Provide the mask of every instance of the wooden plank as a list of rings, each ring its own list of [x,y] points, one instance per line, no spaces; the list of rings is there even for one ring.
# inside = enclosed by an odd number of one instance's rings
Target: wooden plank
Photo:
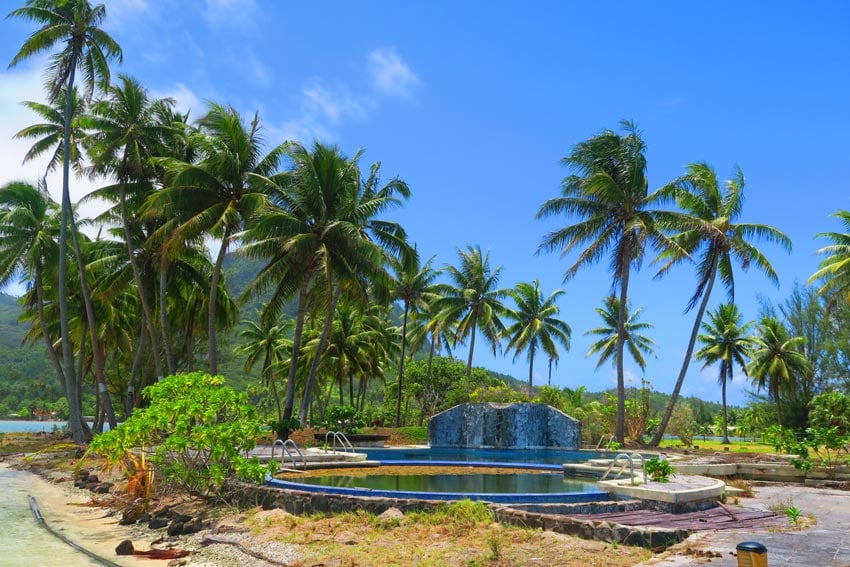
[[[735,528],[745,528],[784,524],[785,519],[769,511],[756,510],[740,508],[725,507],[696,512],[677,514],[648,510],[582,515],[574,515],[573,518],[594,521],[606,521],[624,525],[641,526],[653,526],[664,528],[684,529],[690,531],[700,531]]]

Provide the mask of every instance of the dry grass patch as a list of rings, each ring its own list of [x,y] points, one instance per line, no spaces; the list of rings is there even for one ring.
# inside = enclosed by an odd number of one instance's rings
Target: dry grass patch
[[[250,529],[254,537],[267,541],[274,540],[302,545],[302,565],[347,566],[406,566],[485,565],[489,566],[562,565],[618,567],[635,565],[649,558],[651,553],[645,549],[584,540],[554,533],[500,525],[494,522],[490,511],[481,503],[465,501],[446,505],[433,512],[394,513],[377,516],[361,511],[328,516],[297,517],[279,511],[250,513],[245,520],[245,526]]]

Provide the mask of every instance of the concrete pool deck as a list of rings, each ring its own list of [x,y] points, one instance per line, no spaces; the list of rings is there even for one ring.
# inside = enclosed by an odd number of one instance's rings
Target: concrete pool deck
[[[777,483],[756,486],[754,498],[740,498],[740,504],[748,509],[763,510],[792,505],[800,510],[804,519],[802,523],[810,523],[809,516],[813,516],[814,524],[807,527],[795,527],[787,520],[781,528],[774,526],[697,532],[678,544],[641,565],[667,567],[681,567],[695,565],[710,565],[716,567],[734,567],[738,565],[735,552],[737,544],[746,541],[756,541],[766,546],[768,551],[768,564],[772,567],[806,566],[811,567],[850,567],[850,492],[826,488],[819,488],[794,484]]]

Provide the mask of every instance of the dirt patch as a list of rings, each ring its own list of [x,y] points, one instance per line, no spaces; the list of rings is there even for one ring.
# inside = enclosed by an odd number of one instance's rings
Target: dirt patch
[[[361,512],[324,517],[305,518],[277,513],[272,517],[259,511],[254,514],[249,513],[243,525],[249,529],[254,537],[303,546],[304,557],[300,565],[350,566],[382,565],[393,566],[483,565],[496,566],[534,565],[559,565],[623,567],[637,564],[649,558],[652,553],[645,549],[584,540],[559,534],[504,526],[491,522],[453,522],[450,518],[420,513],[383,518]]]

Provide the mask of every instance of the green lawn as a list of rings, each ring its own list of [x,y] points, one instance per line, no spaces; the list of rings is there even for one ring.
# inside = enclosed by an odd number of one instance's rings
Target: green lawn
[[[776,453],[775,448],[771,445],[764,444],[758,441],[737,441],[725,445],[718,441],[714,441],[710,440],[704,441],[697,437],[693,442],[694,447],[698,447],[700,451],[724,451],[726,447],[731,452],[760,453]],[[661,443],[661,448],[674,448],[679,449],[684,448],[683,444],[677,440],[668,440]]]

